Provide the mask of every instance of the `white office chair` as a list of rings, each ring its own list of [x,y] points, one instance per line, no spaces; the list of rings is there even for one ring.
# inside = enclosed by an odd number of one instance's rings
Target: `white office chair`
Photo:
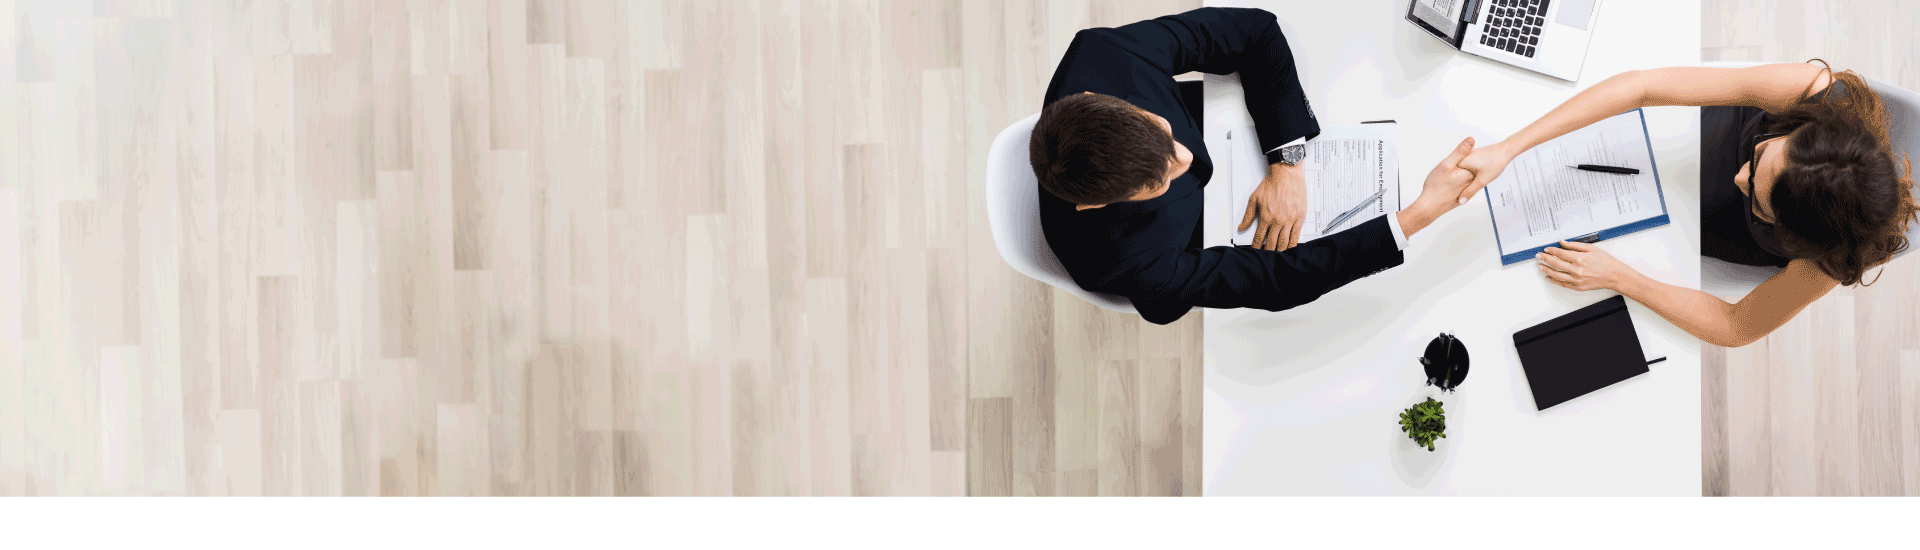
[[[1885,104],[1889,117],[1892,148],[1897,152],[1903,152],[1920,161],[1920,93],[1900,88],[1889,83],[1863,77]],[[1778,272],[1779,268],[1738,265],[1703,256],[1701,275],[1702,289],[1717,296],[1738,298],[1747,294],[1758,285]],[[1900,256],[1912,252],[1915,247],[1920,247],[1920,223],[1909,227],[1907,235],[1912,244]],[[1758,62],[1706,62],[1703,67],[1740,68],[1765,64]]]
[[[1046,241],[1041,229],[1038,205],[1040,188],[1029,161],[1028,150],[1029,137],[1039,115],[1037,113],[1010,125],[996,137],[988,154],[986,177],[987,211],[995,242],[1003,258],[1017,271],[1045,283],[1068,291],[1106,309],[1128,313],[1137,313],[1126,297],[1084,290],[1074,282]]]

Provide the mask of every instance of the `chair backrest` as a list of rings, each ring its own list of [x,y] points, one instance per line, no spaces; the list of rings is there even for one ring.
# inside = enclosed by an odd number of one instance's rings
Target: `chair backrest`
[[[1863,79],[1884,102],[1889,118],[1889,131],[1893,149],[1898,153],[1904,153],[1920,164],[1920,93],[1898,87],[1892,84],[1863,76]],[[1920,222],[1909,226],[1907,234],[1911,246],[1895,257],[1902,256],[1920,247]],[[1737,68],[1768,64],[1756,62],[1709,62],[1702,65],[1712,67]]]
[[[1127,313],[1136,313],[1129,300],[1121,296],[1084,290],[1074,282],[1047,243],[1041,228],[1039,212],[1039,186],[1028,159],[1028,144],[1030,135],[1039,115],[1037,113],[1010,125],[997,136],[988,152],[986,176],[987,212],[996,245],[1002,257],[1017,271],[1045,283],[1068,291],[1104,308]]]
[[[1891,84],[1867,78],[1868,83],[1884,101],[1889,117],[1890,140],[1894,151],[1906,153],[1910,160],[1920,164],[1920,92],[1900,88]],[[1905,255],[1920,246],[1920,223],[1912,223],[1906,234],[1911,245],[1899,255]],[[1915,189],[1915,194],[1920,196],[1920,189]]]

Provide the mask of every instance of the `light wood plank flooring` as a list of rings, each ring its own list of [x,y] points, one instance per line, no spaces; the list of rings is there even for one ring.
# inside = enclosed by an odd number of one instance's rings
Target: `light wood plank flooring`
[[[0,171],[0,495],[1197,495],[1199,485],[1200,315],[1163,328],[1102,310],[1015,273],[996,254],[982,205],[985,149],[1002,127],[1037,110],[1046,79],[1073,32],[1195,8],[1198,0],[780,0],[767,2],[535,0],[281,0],[0,2]]]
[[[1781,329],[1752,345],[1731,349],[1703,346],[1703,493],[1707,495],[1920,495],[1920,254],[1910,254],[1891,263],[1873,286],[1838,289],[1809,307]],[[1748,1],[1708,0],[1703,3],[1702,60],[1798,62],[1818,56],[1833,65],[1911,90],[1920,90],[1920,4],[1897,0],[1770,0]]]

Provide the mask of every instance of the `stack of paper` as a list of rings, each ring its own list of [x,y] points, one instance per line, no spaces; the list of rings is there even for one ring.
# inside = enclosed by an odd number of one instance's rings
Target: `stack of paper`
[[[1400,209],[1397,124],[1326,125],[1320,135],[1308,142],[1303,166],[1307,191],[1308,204],[1299,242],[1304,242],[1346,229]],[[1223,148],[1212,146],[1218,174],[1226,175],[1231,198],[1225,217],[1233,221],[1232,245],[1250,245],[1260,225],[1257,221],[1245,230],[1238,230],[1254,191],[1266,177],[1267,163],[1253,126],[1230,129]],[[1330,230],[1325,230],[1328,223],[1383,189],[1382,198]]]

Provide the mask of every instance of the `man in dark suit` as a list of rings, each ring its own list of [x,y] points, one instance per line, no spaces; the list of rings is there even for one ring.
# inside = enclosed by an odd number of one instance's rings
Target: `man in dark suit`
[[[1272,13],[1255,9],[1205,8],[1114,28],[1087,29],[1076,33],[1046,91],[1044,108],[1030,139],[1030,159],[1041,185],[1040,210],[1044,236],[1068,272],[1083,289],[1127,296],[1145,320],[1162,325],[1178,319],[1193,307],[1287,309],[1311,301],[1342,285],[1401,263],[1407,238],[1459,204],[1456,199],[1473,176],[1456,165],[1471,149],[1471,137],[1427,177],[1421,197],[1405,210],[1296,247],[1307,199],[1300,166],[1306,141],[1320,132],[1297,76],[1292,55]],[[1203,189],[1214,171],[1197,121],[1202,114],[1182,100],[1174,75],[1193,71],[1240,76],[1262,149],[1268,152],[1269,172],[1249,203],[1241,228],[1259,219],[1254,247],[1200,247]]]

